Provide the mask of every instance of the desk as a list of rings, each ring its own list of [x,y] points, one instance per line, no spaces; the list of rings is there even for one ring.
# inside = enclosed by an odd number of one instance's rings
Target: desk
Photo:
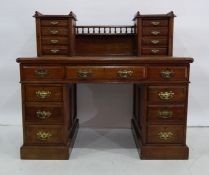
[[[127,56],[115,57],[81,57],[77,56],[71,57],[54,56],[46,57],[28,58],[18,58],[16,62],[20,63],[20,68],[22,92],[23,131],[24,144],[21,148],[21,159],[68,159],[78,130],[79,122],[76,115],[76,83],[132,83],[134,87],[134,106],[132,122],[132,130],[141,159],[187,159],[189,151],[186,145],[186,129],[189,75],[189,67],[193,60],[192,58],[156,57],[149,56],[147,57]]]

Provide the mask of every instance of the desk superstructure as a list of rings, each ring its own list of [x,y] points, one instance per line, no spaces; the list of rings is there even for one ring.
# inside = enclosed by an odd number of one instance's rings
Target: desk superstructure
[[[141,159],[187,159],[189,151],[186,145],[186,130],[188,95],[189,73],[190,64],[194,60],[191,58],[178,58],[172,57],[173,24],[174,14],[171,12],[165,15],[141,15],[137,13],[134,26],[75,26],[76,16],[71,12],[68,16],[44,15],[36,12],[37,41],[38,57],[32,58],[18,58],[17,61],[20,65],[22,93],[23,129],[24,142],[21,148],[21,159],[68,159],[76,136],[79,124],[76,114],[76,83],[133,83],[133,88],[134,106],[132,122],[132,130]]]

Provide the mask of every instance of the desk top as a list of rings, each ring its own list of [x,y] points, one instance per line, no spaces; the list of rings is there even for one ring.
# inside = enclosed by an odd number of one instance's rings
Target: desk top
[[[51,56],[49,57],[45,56],[43,57],[27,57],[17,58],[16,62],[17,61],[19,63],[47,63],[49,64],[58,63],[65,64],[63,63],[79,64],[81,63],[94,64],[134,64],[147,63],[151,64],[162,63],[172,64],[177,63],[175,64],[182,63],[191,63],[194,61],[193,58],[189,57],[164,57],[166,56],[160,57],[149,57],[125,56],[111,56],[105,57],[95,56],[91,57],[83,56],[84,57],[77,56],[71,57]]]

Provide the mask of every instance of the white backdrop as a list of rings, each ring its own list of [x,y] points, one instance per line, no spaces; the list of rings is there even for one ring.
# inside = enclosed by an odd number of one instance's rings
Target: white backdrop
[[[191,83],[189,97],[189,102],[188,125],[193,126],[201,125],[202,126],[209,126],[209,32],[209,12],[208,8],[209,4],[207,0],[148,0],[69,0],[1,0],[0,13],[0,84],[0,125],[21,124],[21,106],[19,76],[19,71],[18,64],[14,61],[18,57],[36,56],[35,27],[34,19],[32,16],[36,10],[46,14],[67,14],[72,10],[78,17],[78,24],[89,25],[109,24],[115,25],[119,24],[126,25],[132,24],[132,19],[135,13],[139,10],[142,14],[153,13],[166,13],[173,10],[177,16],[174,27],[174,56],[189,56],[194,57],[195,61],[191,66]],[[81,120],[82,126],[117,127],[129,127],[126,122],[130,119],[132,112],[132,85],[120,85],[82,84],[78,86],[78,116]],[[118,118],[120,122],[116,122]]]

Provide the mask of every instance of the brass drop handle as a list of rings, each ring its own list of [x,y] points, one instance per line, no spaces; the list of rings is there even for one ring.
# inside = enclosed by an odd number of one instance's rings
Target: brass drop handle
[[[153,21],[150,23],[154,26],[157,26],[161,23],[158,21]]]
[[[160,139],[163,140],[167,141],[168,140],[172,138],[173,137],[173,133],[171,132],[162,132],[162,131],[158,133]]]
[[[49,41],[53,44],[55,44],[59,43],[59,40],[52,39],[52,40]]]
[[[169,79],[173,77],[175,74],[175,72],[169,69],[164,69],[166,70],[162,70],[160,73],[161,77],[165,79]]]
[[[48,75],[48,71],[45,69],[37,69],[39,70],[35,70],[35,72],[34,72],[36,76],[41,77],[39,78],[43,78],[47,76]]]
[[[160,32],[158,31],[151,31],[151,34],[156,36],[160,34]]]
[[[49,132],[39,131],[36,133],[37,138],[42,141],[46,141],[53,135]]]
[[[90,70],[79,70],[77,73],[78,77],[81,78],[87,78],[91,77],[92,73],[92,71]]]
[[[158,95],[161,100],[169,100],[173,98],[174,96],[174,92],[172,91],[166,91],[162,92],[158,92],[160,93]]]
[[[41,99],[45,99],[49,97],[51,94],[51,92],[49,91],[36,91],[36,96]]]
[[[160,42],[159,40],[151,40],[151,43],[156,45],[157,44],[161,43]]]
[[[36,114],[37,118],[45,120],[43,119],[45,119],[49,118],[52,114],[52,113],[48,111],[43,111],[40,110],[36,111]]]
[[[55,54],[59,52],[61,50],[57,49],[51,49],[51,51],[50,49],[51,53]]]
[[[168,110],[162,110],[164,111],[159,110],[157,113],[157,116],[160,118],[166,119],[174,117],[173,116],[173,112]]]
[[[155,54],[159,53],[159,49],[152,49],[151,52]]]
[[[51,30],[50,33],[54,35],[58,34],[60,32],[57,30]]]
[[[133,71],[131,70],[119,70],[117,73],[120,78],[126,78],[124,79],[129,78],[133,75]]]
[[[53,25],[55,25],[59,24],[59,21],[51,21],[50,23]]]

